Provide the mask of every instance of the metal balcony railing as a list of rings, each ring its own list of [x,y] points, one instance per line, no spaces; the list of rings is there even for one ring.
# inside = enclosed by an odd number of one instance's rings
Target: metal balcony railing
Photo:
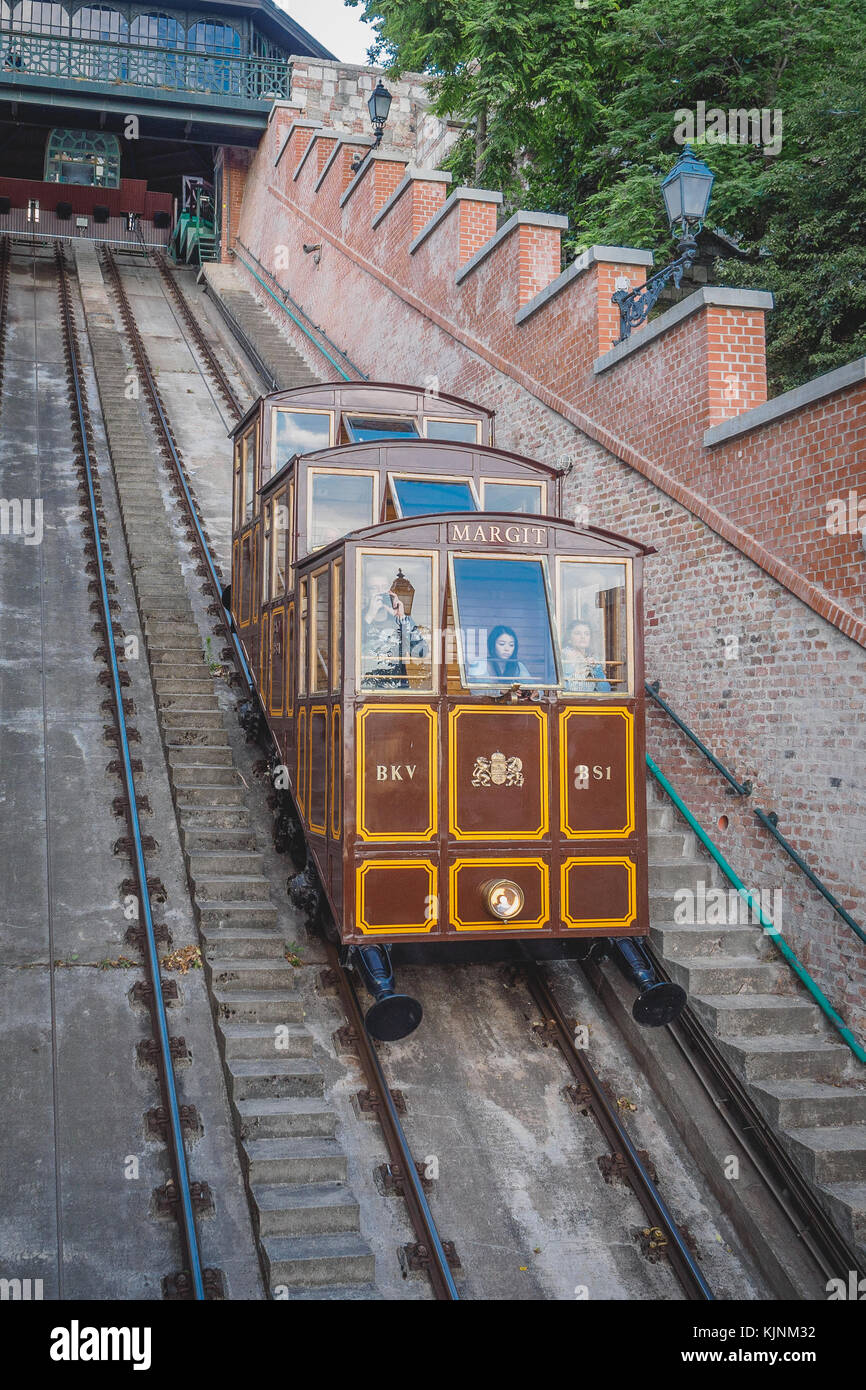
[[[0,83],[26,78],[69,79],[100,83],[225,96],[250,102],[288,97],[290,84],[289,60],[250,56],[211,55],[197,51],[16,32],[0,27]]]

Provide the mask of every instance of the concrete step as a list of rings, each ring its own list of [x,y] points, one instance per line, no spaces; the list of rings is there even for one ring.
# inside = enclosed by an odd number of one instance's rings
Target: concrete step
[[[176,768],[193,766],[200,767],[207,766],[232,767],[232,751],[227,742],[225,745],[196,746],[188,744],[180,747],[169,746],[168,751],[168,761],[171,768]]]
[[[263,862],[261,854],[254,850],[241,850],[227,847],[219,850],[193,853],[189,857],[190,870],[195,877],[241,875],[259,876]]]
[[[263,1248],[268,1266],[271,1287],[278,1284],[314,1286],[328,1284],[368,1283],[373,1281],[375,1272],[373,1255],[368,1245],[359,1235],[350,1233],[334,1233],[317,1236],[289,1237],[276,1236],[263,1239]]]
[[[256,837],[253,829],[245,827],[217,829],[182,827],[184,850],[189,855],[205,854],[226,849],[231,853],[239,851],[253,851],[256,847]]]
[[[735,1070],[747,1081],[819,1080],[832,1084],[843,1079],[850,1054],[847,1047],[813,1033],[805,1034],[799,1033],[734,1038],[721,1036],[719,1043]]]
[[[209,784],[179,785],[175,782],[176,799],[180,806],[230,807],[244,805],[244,789],[242,785],[232,786],[225,786]]]
[[[223,958],[209,959],[208,964],[214,988],[226,992],[236,988],[245,991],[258,988],[269,990],[290,990],[294,988],[294,969],[285,961],[251,958]]]
[[[866,1125],[790,1129],[785,1132],[792,1148],[792,1153],[811,1181],[820,1184],[832,1184],[838,1182],[866,1182]]]
[[[774,1125],[781,1129],[791,1130],[796,1128],[862,1125],[866,1123],[866,1089],[853,1086],[836,1086],[810,1080],[790,1079],[786,1080],[768,1080],[753,1084],[753,1092],[758,1103]]]
[[[250,825],[250,814],[246,806],[207,806],[180,804],[179,808],[182,830],[208,829],[218,833],[224,831],[235,829],[248,829]]]
[[[181,710],[194,712],[198,715],[213,710],[219,710],[218,700],[213,691],[212,681],[208,692],[169,692],[157,691],[157,704],[161,710]]]
[[[215,901],[204,899],[197,899],[195,904],[202,929],[225,927],[246,928],[250,927],[276,929],[278,920],[277,910],[273,905],[263,901]]]
[[[687,857],[694,846],[694,835],[674,829],[670,830],[663,830],[659,829],[648,833],[648,850],[650,862],[668,862]]]
[[[705,1024],[718,1036],[759,1036],[814,1033],[818,1026],[817,1012],[811,1003],[794,997],[768,994],[743,994],[717,995],[695,995],[690,998],[690,1005]]]
[[[256,1059],[269,1060],[312,1056],[313,1039],[311,1034],[305,1027],[288,1023],[234,1023],[222,1022],[221,1030],[225,1043],[225,1054],[227,1058]]]
[[[187,748],[193,751],[208,748],[229,748],[228,737],[224,725],[217,727],[195,728],[184,727],[180,728],[174,726],[165,728],[166,747],[169,752],[176,752]]]
[[[242,1139],[248,1139],[305,1137],[333,1138],[336,1130],[336,1115],[317,1098],[293,1097],[279,1099],[265,1098],[241,1101],[236,1105]]]
[[[324,1181],[290,1187],[257,1183],[252,1185],[252,1194],[257,1212],[258,1225],[261,1236],[284,1236],[291,1237],[360,1230],[359,1207],[350,1190],[340,1183]]]
[[[343,1285],[337,1284],[305,1286],[292,1286],[289,1301],[331,1301],[335,1303],[344,1303],[348,1301],[385,1301],[384,1296],[373,1284],[359,1283],[355,1285]]]
[[[172,779],[179,791],[191,787],[234,787],[242,784],[237,773],[232,765],[220,765],[207,762],[173,764]]]
[[[757,960],[778,958],[768,936],[758,926],[710,926],[703,924],[680,924],[653,920],[650,929],[650,937],[670,964],[677,958],[686,959],[694,957],[708,958],[725,955],[750,956]]]
[[[862,1258],[866,1261],[866,1180],[861,1180],[821,1185],[819,1194],[832,1215],[843,1236],[851,1246],[858,1250]],[[840,1275],[848,1284],[848,1274],[840,1270]]]
[[[787,968],[768,961],[759,962],[752,956],[719,955],[714,957],[690,957],[685,960],[669,960],[667,964],[672,978],[685,989],[689,996],[698,995],[702,997],[737,994],[771,994],[774,985],[787,983],[791,977]]]
[[[153,674],[154,684],[158,699],[172,695],[183,695],[191,698],[195,696],[206,696],[213,693],[214,687],[214,678],[205,670],[204,675],[197,677],[190,677],[160,676],[154,669]]]
[[[347,1176],[347,1158],[335,1140],[302,1137],[248,1140],[244,1146],[249,1165],[249,1182],[297,1184],[328,1182],[343,1183]]]
[[[241,1101],[266,1098],[271,1099],[290,1097],[322,1097],[324,1093],[324,1076],[318,1064],[307,1058],[279,1060],[249,1059],[229,1059],[226,1066],[231,1082],[232,1098],[238,1105]]]
[[[217,1005],[217,1016],[220,1021],[286,1023],[300,1023],[305,1016],[303,1002],[298,994],[286,989],[269,990],[256,988],[245,989],[241,986],[227,989],[213,988],[213,995]]]
[[[271,888],[269,880],[261,875],[239,873],[231,875],[216,875],[209,873],[197,874],[191,870],[190,876],[194,884],[196,896],[209,901],[232,902],[240,901],[251,902],[270,901]]]
[[[201,935],[205,943],[209,955],[224,959],[244,958],[249,959],[285,959],[285,941],[276,931],[265,928],[211,928],[201,929]]]
[[[224,730],[222,712],[216,699],[211,696],[211,704],[206,708],[193,708],[183,704],[164,705],[160,710],[160,722],[167,731],[175,729],[195,731],[210,729]]]
[[[647,811],[647,826],[650,833],[661,830],[668,830],[673,824],[673,808],[669,805],[648,804]]]

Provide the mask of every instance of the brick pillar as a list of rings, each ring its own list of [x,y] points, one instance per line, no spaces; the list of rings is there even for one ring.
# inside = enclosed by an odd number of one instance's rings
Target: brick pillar
[[[765,314],[761,309],[749,310],[714,306],[707,309],[707,360],[710,428],[764,403],[767,398],[765,345]]]

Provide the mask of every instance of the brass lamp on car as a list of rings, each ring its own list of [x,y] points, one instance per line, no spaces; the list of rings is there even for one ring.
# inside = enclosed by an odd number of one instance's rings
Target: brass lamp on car
[[[513,881],[503,878],[488,881],[481,885],[481,892],[486,909],[492,916],[504,921],[514,919],[521,914],[524,904],[524,894],[519,885]]]

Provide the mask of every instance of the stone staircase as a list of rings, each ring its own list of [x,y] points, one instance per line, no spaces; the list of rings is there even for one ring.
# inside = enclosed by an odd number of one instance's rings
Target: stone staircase
[[[202,268],[208,290],[217,303],[223,305],[249,342],[254,345],[256,353],[281,390],[314,384],[322,379],[311,370],[299,353],[283,335],[266,309],[242,283],[240,273],[231,265],[209,264]]]
[[[671,803],[651,786],[648,795],[651,938],[672,978],[686,989],[693,1010],[777,1132],[782,1142],[847,1241],[866,1255],[866,1073],[773,945],[771,936],[755,923],[738,921],[720,925],[675,921],[676,891],[687,888],[696,894],[698,883],[727,889],[730,885]]]
[[[303,1023],[303,1006],[296,989],[296,973],[286,956],[288,920],[274,905],[215,688],[181,568],[179,546],[163,501],[156,449],[144,427],[139,403],[125,398],[128,353],[119,332],[99,313],[88,315],[88,329],[164,749],[230,1100],[236,1125],[254,1225],[269,1286],[280,1297],[375,1298],[373,1253],[360,1233],[359,1207],[347,1185],[347,1160],[335,1136],[336,1117],[324,1098],[324,1074],[313,1058],[313,1038]]]

